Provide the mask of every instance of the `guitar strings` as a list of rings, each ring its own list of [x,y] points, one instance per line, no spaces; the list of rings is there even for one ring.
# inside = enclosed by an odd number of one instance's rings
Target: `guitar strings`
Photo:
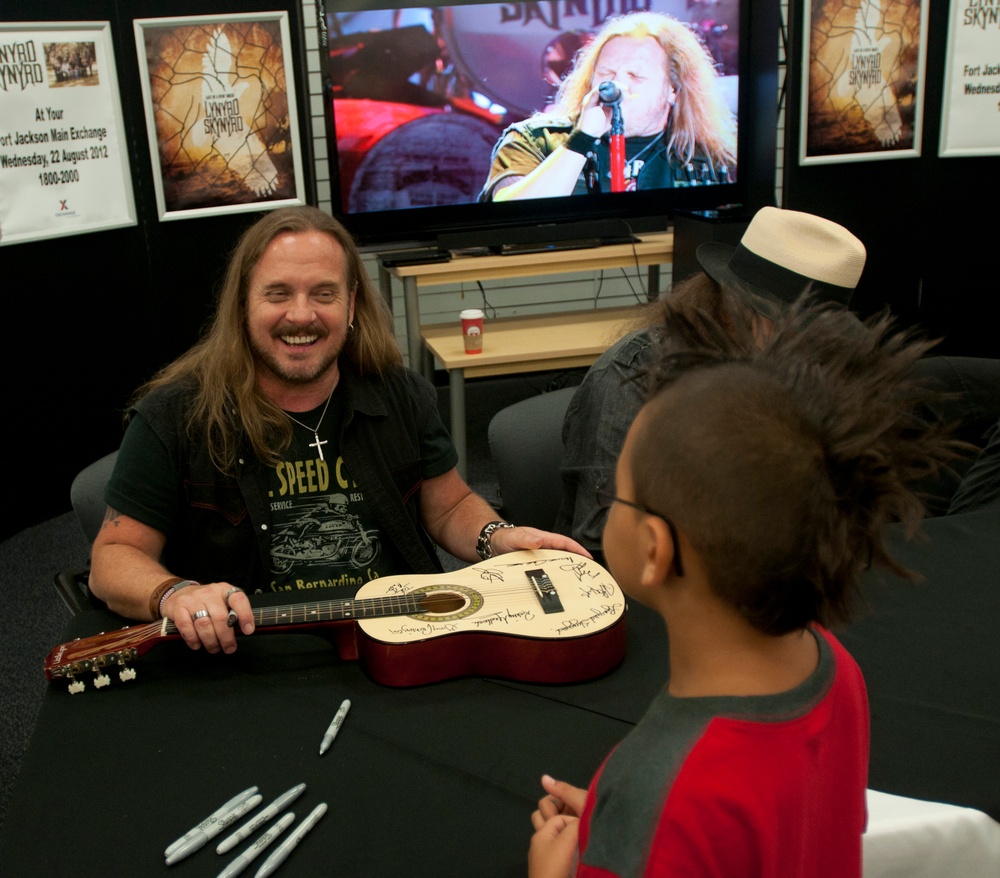
[[[299,613],[326,614],[347,610],[351,612],[350,618],[363,618],[364,607],[375,608],[391,607],[393,603],[402,603],[418,598],[420,594],[438,595],[454,595],[462,600],[465,608],[472,597],[448,583],[439,586],[432,586],[430,591],[420,591],[416,589],[400,594],[387,594],[353,598],[331,599],[255,608],[255,613],[267,614],[268,618]],[[488,611],[498,600],[518,601],[518,606],[529,604],[543,611],[538,596],[530,584],[503,583],[469,589],[483,596],[484,606]],[[402,609],[397,613],[380,613],[377,615],[412,615],[414,610]],[[441,616],[453,615],[444,611]]]

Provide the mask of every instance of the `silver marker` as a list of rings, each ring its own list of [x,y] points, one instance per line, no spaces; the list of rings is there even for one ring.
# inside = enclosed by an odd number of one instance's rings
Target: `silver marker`
[[[233,878],[240,873],[279,835],[295,820],[294,812],[288,812],[280,818],[278,822],[259,837],[256,841],[235,857],[216,878]]]
[[[344,700],[330,724],[322,740],[319,752],[321,756],[327,751],[332,744],[350,708],[351,704],[349,698]]]
[[[244,800],[258,792],[258,786],[252,786],[233,797],[193,828],[168,846],[163,855],[167,857],[183,845],[198,831],[202,831],[216,821],[224,817]]]
[[[307,833],[311,830],[327,810],[327,803],[320,803],[299,825],[264,862],[256,873],[255,878],[266,878],[279,867]]]
[[[195,829],[184,842],[167,856],[166,864],[171,865],[201,848],[212,838],[231,825],[246,813],[256,807],[262,800],[262,795],[256,794],[244,800],[227,814],[204,829]]]
[[[248,837],[290,804],[306,789],[306,783],[300,783],[277,798],[260,813],[245,824],[219,844],[216,849],[217,854],[224,854]]]

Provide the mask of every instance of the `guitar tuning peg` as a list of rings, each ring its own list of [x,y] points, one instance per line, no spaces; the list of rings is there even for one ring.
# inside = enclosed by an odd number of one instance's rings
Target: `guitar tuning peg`
[[[120,671],[119,676],[122,682],[127,682],[135,679],[137,675],[136,671],[131,668],[125,667]]]
[[[106,674],[100,674],[95,677],[94,683],[94,687],[98,689],[102,688],[110,684],[110,677]]]
[[[78,680],[74,680],[68,685],[68,690],[70,694],[77,694],[85,690],[85,685],[82,681]]]

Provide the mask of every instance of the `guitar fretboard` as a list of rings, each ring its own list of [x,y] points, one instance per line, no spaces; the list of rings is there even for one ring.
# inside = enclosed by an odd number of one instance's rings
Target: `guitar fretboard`
[[[454,601],[454,597],[430,593],[410,593],[362,599],[344,599],[320,601],[270,607],[254,608],[253,613],[256,626],[264,628],[314,622],[345,621],[359,619],[406,615],[435,610],[435,604],[441,601]],[[177,634],[177,628],[171,619],[165,626],[165,634]]]
[[[330,600],[272,607],[258,608],[254,610],[255,623],[262,627],[304,623],[312,621],[321,622],[403,615],[426,611],[431,596],[420,594],[401,594],[360,600],[354,599]]]

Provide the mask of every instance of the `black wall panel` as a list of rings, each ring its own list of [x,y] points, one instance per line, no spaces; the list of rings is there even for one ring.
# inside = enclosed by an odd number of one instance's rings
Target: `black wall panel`
[[[786,132],[783,206],[817,213],[844,224],[863,240],[868,250],[868,262],[853,305],[865,315],[887,306],[906,324],[917,326],[942,342],[937,352],[960,356],[1000,356],[996,321],[992,318],[998,291],[996,228],[1000,214],[1000,157],[939,158],[938,149],[949,10],[946,0],[930,1],[921,155],[917,157],[852,163],[802,166],[798,165],[802,60],[803,54],[802,19],[805,3],[790,4]]]
[[[0,16],[3,21],[110,21],[138,216],[137,226],[0,247],[5,336],[0,355],[0,368],[6,377],[4,490],[7,511],[0,526],[0,539],[69,509],[69,485],[80,468],[116,447],[121,438],[123,409],[132,391],[159,367],[195,341],[210,312],[227,256],[241,230],[257,217],[255,213],[158,222],[132,19],[288,9],[299,118],[306,200],[316,203],[306,84],[300,0],[219,0],[208,8],[197,0],[79,0],[70,4],[40,0],[5,0]]]

